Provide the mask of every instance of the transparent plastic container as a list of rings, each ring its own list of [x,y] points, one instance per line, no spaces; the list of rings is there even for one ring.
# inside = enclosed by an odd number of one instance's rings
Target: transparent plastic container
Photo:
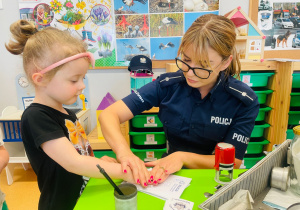
[[[296,126],[293,128],[294,136],[293,140],[291,144],[291,155],[290,174],[290,187],[292,191],[300,195],[300,125],[298,126]]]

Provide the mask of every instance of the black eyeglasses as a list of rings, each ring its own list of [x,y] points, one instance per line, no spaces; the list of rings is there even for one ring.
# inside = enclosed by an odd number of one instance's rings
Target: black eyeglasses
[[[186,63],[177,57],[175,59],[177,67],[184,72],[189,72],[187,71],[192,70],[194,74],[198,77],[202,79],[208,79],[210,75],[213,71],[211,70],[198,67],[192,67],[190,66]]]

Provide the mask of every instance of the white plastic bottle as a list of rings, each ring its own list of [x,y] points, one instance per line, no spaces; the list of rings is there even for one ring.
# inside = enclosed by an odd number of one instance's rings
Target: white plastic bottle
[[[292,191],[300,195],[300,125],[298,126],[296,126],[293,128],[294,136],[293,140],[291,144],[291,156],[290,173],[290,187]]]

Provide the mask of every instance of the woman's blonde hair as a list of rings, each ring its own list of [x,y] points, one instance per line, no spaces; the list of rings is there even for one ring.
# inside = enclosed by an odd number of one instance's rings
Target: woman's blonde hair
[[[214,50],[225,60],[231,55],[233,55],[233,59],[231,63],[225,71],[226,78],[230,75],[236,75],[239,77],[241,66],[236,50],[235,46],[236,38],[236,28],[233,22],[229,19],[223,16],[212,14],[207,14],[197,18],[186,32],[183,37],[178,52],[179,57],[184,51],[188,49],[192,49],[193,53],[193,57],[191,59],[201,66],[206,67],[210,65],[207,52],[207,48],[210,47]]]
[[[23,67],[26,74],[29,80],[32,81],[32,74],[36,73],[52,64],[61,60],[67,57],[80,53],[86,52],[87,47],[83,41],[72,36],[69,32],[60,30],[52,27],[48,27],[38,32],[35,25],[25,20],[19,20],[10,25],[10,30],[12,34],[12,39],[5,45],[7,50],[11,53],[16,55],[23,54]],[[61,65],[52,70],[45,74],[48,79],[51,79],[55,74],[63,65]]]

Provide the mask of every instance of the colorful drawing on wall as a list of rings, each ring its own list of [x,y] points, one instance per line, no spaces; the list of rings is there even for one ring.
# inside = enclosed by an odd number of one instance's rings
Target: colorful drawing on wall
[[[219,8],[219,0],[113,0],[41,0],[37,1],[33,0],[19,0],[19,4],[20,18],[33,22],[38,30],[51,26],[63,30],[68,30],[73,35],[79,37],[87,44],[89,52],[93,53],[96,60],[95,67],[116,66],[127,66],[132,57],[136,55],[142,54],[157,60],[168,60],[176,57],[181,38],[189,25],[199,16],[204,14],[211,13],[218,14]]]
[[[107,66],[123,66],[127,64],[122,61],[120,62],[116,60],[115,37],[114,33],[115,29],[113,23],[114,19],[112,17],[113,9],[111,0],[91,0],[87,1],[83,0],[41,0],[37,2],[35,1],[21,0],[19,1],[20,15],[20,19],[26,19],[33,22],[39,30],[49,26],[55,27],[64,30],[68,30],[73,35],[81,38],[85,42],[87,43],[88,49],[94,56],[96,60],[96,67]]]
[[[293,50],[299,49],[300,45],[300,0],[259,0],[258,9],[258,26],[266,36],[265,46],[265,50]]]

